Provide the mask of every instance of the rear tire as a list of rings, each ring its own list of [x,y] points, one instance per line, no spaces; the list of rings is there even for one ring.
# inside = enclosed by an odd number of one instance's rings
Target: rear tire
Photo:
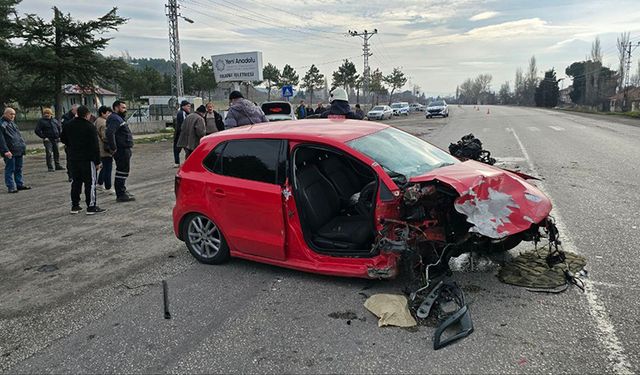
[[[213,220],[201,214],[189,214],[184,220],[183,229],[183,238],[187,247],[190,252],[199,262],[207,264],[220,264],[226,262],[230,257],[230,252],[226,241],[222,233]]]

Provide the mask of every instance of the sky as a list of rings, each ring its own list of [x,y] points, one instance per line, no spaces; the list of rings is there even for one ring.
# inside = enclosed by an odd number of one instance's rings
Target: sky
[[[345,58],[354,61],[359,72],[363,71],[362,39],[348,35],[348,30],[360,31],[377,29],[378,33],[370,39],[372,55],[369,59],[372,71],[378,67],[385,75],[398,66],[409,79],[405,89],[412,89],[415,84],[429,96],[454,94],[457,86],[467,78],[486,73],[493,75],[492,88],[497,91],[502,83],[510,80],[512,88],[516,68],[526,70],[530,57],[535,54],[540,77],[548,69],[555,68],[559,78],[564,77],[564,69],[573,62],[583,60],[590,54],[591,44],[597,35],[601,41],[604,64],[617,71],[618,64],[616,38],[622,32],[630,32],[632,42],[640,42],[640,8],[637,0],[562,1],[538,0],[374,0],[360,1],[316,0],[179,0],[181,14],[193,20],[193,24],[179,21],[182,61],[190,63],[215,54],[252,51],[262,51],[264,64],[271,62],[281,69],[286,64],[293,66],[301,76],[313,63],[329,78]],[[133,57],[169,58],[168,29],[165,8],[166,0],[122,0],[118,1],[86,0],[23,0],[18,7],[18,13],[33,13],[50,19],[53,5],[79,19],[97,18],[117,5],[120,15],[130,20],[110,37],[114,38],[104,53],[119,57],[125,50]],[[634,53],[633,66],[635,71],[640,55],[640,47]]]

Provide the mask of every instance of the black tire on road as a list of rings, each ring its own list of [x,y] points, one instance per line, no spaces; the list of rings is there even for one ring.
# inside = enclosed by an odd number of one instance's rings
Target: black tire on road
[[[225,239],[222,233],[213,220],[202,214],[196,213],[191,213],[184,220],[182,228],[182,237],[189,251],[199,262],[207,264],[220,264],[229,260],[230,256],[229,248]]]

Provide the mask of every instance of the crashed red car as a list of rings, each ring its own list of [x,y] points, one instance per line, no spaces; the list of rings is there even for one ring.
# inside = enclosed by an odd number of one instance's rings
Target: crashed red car
[[[177,173],[175,183],[176,202],[173,212],[174,234],[184,242],[194,257],[203,263],[218,264],[235,257],[321,274],[368,278],[393,278],[399,273],[401,259],[407,259],[410,267],[422,272],[426,266],[465,252],[508,250],[523,240],[536,241],[547,225],[551,204],[548,198],[519,174],[473,161],[461,161],[421,139],[389,126],[372,122],[346,120],[303,120],[278,124],[268,123],[236,128],[205,137]]]

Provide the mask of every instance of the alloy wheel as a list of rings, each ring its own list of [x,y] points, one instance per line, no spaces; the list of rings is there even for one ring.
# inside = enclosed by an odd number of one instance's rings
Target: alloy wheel
[[[212,258],[216,256],[220,250],[222,241],[221,233],[216,225],[209,219],[201,215],[196,215],[189,223],[187,233],[188,240],[194,252],[204,258]]]

